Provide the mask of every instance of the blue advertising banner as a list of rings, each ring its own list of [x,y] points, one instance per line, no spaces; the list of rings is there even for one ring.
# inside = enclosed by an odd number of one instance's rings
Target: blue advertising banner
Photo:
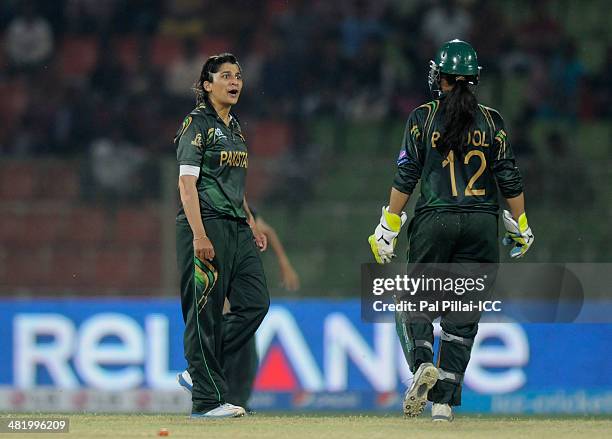
[[[179,301],[166,299],[86,299],[42,300],[0,300],[0,349],[4,361],[0,362],[0,388],[22,392],[52,389],[66,391],[127,392],[173,392],[177,391],[176,374],[185,367],[182,346],[183,325]],[[397,411],[402,393],[411,378],[392,324],[373,324],[361,322],[359,300],[276,300],[256,336],[260,362],[252,406],[261,410],[302,410]],[[509,322],[481,324],[465,380],[463,411],[486,413],[612,413],[612,373],[612,351],[611,347],[612,325],[560,324],[527,325]]]

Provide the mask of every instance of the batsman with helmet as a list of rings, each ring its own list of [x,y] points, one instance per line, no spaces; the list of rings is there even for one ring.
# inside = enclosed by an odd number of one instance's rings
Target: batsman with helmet
[[[430,63],[429,84],[434,100],[418,107],[409,114],[388,206],[383,207],[379,225],[368,240],[377,263],[389,263],[394,256],[394,246],[401,228],[408,219],[403,210],[420,179],[420,194],[408,232],[409,244],[408,263],[497,263],[499,259],[498,238],[498,188],[510,207],[503,216],[507,232],[502,243],[512,246],[510,254],[513,258],[523,257],[534,240],[525,212],[522,177],[516,165],[502,117],[495,109],[479,104],[472,90],[479,82],[481,69],[474,48],[465,41],[454,40],[444,43]],[[429,321],[411,319],[404,313],[396,313],[397,332],[414,379],[404,398],[404,412],[408,417],[421,414],[427,400],[433,401],[432,418],[435,422],[453,420],[452,406],[461,405],[461,387],[478,327],[479,316],[469,322],[453,319],[452,312],[442,315],[438,367],[433,365],[433,324]]]

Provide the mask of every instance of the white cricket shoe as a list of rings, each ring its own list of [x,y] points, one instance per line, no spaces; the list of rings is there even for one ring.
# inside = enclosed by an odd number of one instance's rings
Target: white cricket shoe
[[[453,414],[452,409],[449,404],[434,403],[432,406],[432,421],[437,422],[451,422],[454,418]]]
[[[244,408],[227,403],[222,405],[207,412],[203,413],[192,413],[190,418],[203,418],[207,419],[230,418],[235,418],[244,416],[246,412]]]
[[[439,377],[439,370],[431,363],[422,363],[419,367],[414,375],[412,384],[405,394],[403,404],[403,411],[406,416],[413,417],[420,415],[423,411],[427,402],[427,396],[429,391],[436,383]]]
[[[191,394],[192,392],[193,385],[191,377],[188,371],[184,369],[184,371],[178,374],[177,375],[177,380],[182,389]]]

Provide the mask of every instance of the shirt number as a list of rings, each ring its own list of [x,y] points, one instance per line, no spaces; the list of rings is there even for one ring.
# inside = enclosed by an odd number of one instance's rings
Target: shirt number
[[[464,192],[465,196],[482,196],[486,194],[485,189],[474,189],[474,185],[477,179],[482,175],[486,168],[486,158],[483,152],[479,150],[472,150],[465,156],[464,163],[466,166],[472,157],[476,156],[480,158],[480,165],[477,171],[469,180]],[[445,167],[449,166],[450,173],[451,187],[452,195],[456,197],[458,194],[455,173],[455,168],[454,151],[450,150],[447,157],[442,163],[442,166]]]

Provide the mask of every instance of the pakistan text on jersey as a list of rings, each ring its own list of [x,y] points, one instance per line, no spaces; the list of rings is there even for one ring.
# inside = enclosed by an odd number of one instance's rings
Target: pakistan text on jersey
[[[238,167],[248,168],[248,153],[243,151],[221,151],[220,156],[219,167],[224,165]]]

